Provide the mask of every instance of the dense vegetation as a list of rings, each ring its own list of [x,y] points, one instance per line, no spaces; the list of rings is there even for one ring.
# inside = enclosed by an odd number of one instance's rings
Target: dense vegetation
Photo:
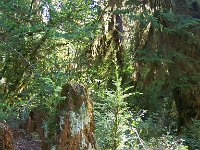
[[[49,114],[48,123],[52,123],[51,119],[57,111],[55,106],[63,99],[60,93],[62,85],[68,82],[82,83],[87,87],[94,102],[95,122],[95,135],[98,149],[200,149],[200,98],[200,62],[198,58],[200,47],[200,0],[194,0],[181,1],[177,0],[107,0],[103,1],[79,0],[0,0],[0,7],[0,120],[12,123],[13,118],[25,119],[32,108],[39,106]]]

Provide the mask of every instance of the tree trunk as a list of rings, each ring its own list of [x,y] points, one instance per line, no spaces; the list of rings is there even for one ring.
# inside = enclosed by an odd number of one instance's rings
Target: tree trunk
[[[0,123],[0,150],[14,150],[13,138],[13,134],[10,127],[2,123]]]
[[[173,83],[172,82],[173,91],[172,89],[173,96],[175,101],[178,114],[178,129],[177,133],[180,134],[181,132],[181,127],[183,127],[187,125],[192,119],[200,119],[200,82],[199,84],[200,78],[200,66],[198,63],[200,44],[195,41],[191,40],[190,41],[190,37],[184,35],[180,35],[176,33],[177,39],[173,33],[170,37],[174,40],[169,43],[173,46],[173,42],[176,41],[176,45],[175,47],[170,47],[175,51],[177,55],[172,57],[173,63],[169,65],[169,71],[170,79]],[[198,38],[200,37],[194,32],[194,35]]]
[[[158,19],[160,24],[169,30],[167,31],[157,28],[152,25],[149,29],[147,38],[145,38],[144,32],[141,38],[146,39],[146,43],[142,45],[142,50],[146,50],[147,54],[142,54],[145,58],[149,59],[150,53],[156,54],[156,50],[163,50],[159,52],[164,54],[164,56],[172,61],[171,63],[161,62],[151,63],[153,62],[138,61],[138,71],[135,77],[142,82],[142,87],[146,87],[146,86],[151,84],[153,80],[160,78],[162,75],[158,68],[158,63],[166,64],[166,68],[164,68],[163,72],[166,72],[164,78],[167,81],[176,105],[178,116],[178,129],[177,133],[180,134],[181,132],[181,128],[186,126],[193,119],[200,119],[200,66],[198,61],[200,54],[199,50],[200,48],[199,40],[200,36],[200,30],[198,22],[194,23],[196,18],[200,18],[199,13],[200,12],[199,1],[188,1],[172,0],[172,10],[176,15],[176,19],[173,20],[167,19],[164,17]],[[142,72],[141,68],[145,71],[145,66],[149,69],[148,73],[141,80]],[[189,26],[183,22],[187,20],[189,22],[194,19]],[[140,49],[139,46],[141,47],[141,43],[140,42],[136,48]],[[182,26],[180,30],[178,25]]]
[[[176,83],[172,86],[174,87],[172,91],[176,106],[178,114],[178,127],[177,134],[181,134],[181,128],[188,125],[192,119],[200,119],[200,82],[199,84],[200,78],[200,66],[198,62],[198,58],[200,55],[199,51],[200,45],[198,40],[200,37],[200,31],[199,24],[195,24],[190,27],[186,27],[185,34],[180,32],[172,33],[167,35],[168,39],[171,39],[168,43],[163,42],[165,46],[172,50],[176,51],[176,56],[172,56],[173,63],[169,65],[170,79]],[[176,14],[180,14],[192,18],[200,18],[199,14],[200,10],[199,3],[198,1],[184,1],[174,0],[174,10]],[[163,38],[163,41],[166,41],[167,39]],[[193,34],[191,37],[189,33]],[[171,47],[168,47],[170,43]]]

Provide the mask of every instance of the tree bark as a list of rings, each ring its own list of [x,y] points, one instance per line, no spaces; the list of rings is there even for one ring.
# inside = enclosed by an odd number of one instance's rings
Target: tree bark
[[[66,97],[65,103],[60,105],[60,109],[66,110],[66,115],[60,115],[60,130],[57,136],[57,140],[55,140],[59,142],[53,146],[58,150],[68,149],[69,150],[81,149],[84,150],[90,150],[95,149],[94,128],[94,123],[93,106],[92,101],[89,97],[85,87],[83,85],[79,84],[67,84],[63,86],[62,91],[62,96]]]
[[[9,126],[2,123],[0,123],[0,149],[3,150],[14,150],[13,138],[13,134],[11,128]]]
[[[95,144],[94,133],[94,123],[93,104],[90,98],[86,89],[83,85],[77,84],[68,84],[63,85],[61,95],[67,98],[57,105],[56,110],[58,110],[58,113],[55,118],[51,116],[53,114],[49,114],[40,108],[36,108],[31,111],[29,117],[26,122],[24,126],[27,131],[31,133],[36,132],[38,133],[42,142],[42,150],[54,149],[59,150],[67,149],[68,150],[79,150],[77,149],[86,150],[92,150],[96,148]],[[50,118],[53,120],[53,124],[48,124],[47,119]]]

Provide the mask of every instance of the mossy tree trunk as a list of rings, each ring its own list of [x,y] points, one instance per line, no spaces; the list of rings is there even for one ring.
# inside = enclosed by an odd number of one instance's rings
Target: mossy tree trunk
[[[136,69],[135,80],[141,84],[137,84],[144,89],[149,86],[155,81],[161,80],[165,81],[161,85],[160,91],[168,91],[169,96],[171,92],[173,98],[174,98],[178,115],[178,134],[181,133],[181,128],[185,126],[193,119],[200,119],[200,65],[198,59],[200,55],[200,46],[199,42],[200,36],[200,30],[199,23],[196,19],[200,19],[199,12],[200,12],[199,1],[186,1],[172,0],[170,6],[169,3],[165,4],[165,1],[160,0],[156,2],[154,1],[148,5],[154,6],[155,12],[154,17],[158,19],[158,23],[163,26],[157,27],[152,22],[149,27],[143,28],[139,26],[137,27],[141,29],[136,32],[136,37],[140,38],[135,42],[136,47],[136,51],[141,51],[135,56],[139,59],[136,65]],[[159,15],[160,5],[162,10],[166,6],[167,6],[164,12],[168,12],[166,16],[162,14],[163,12]],[[154,61],[155,58],[159,58],[163,58],[158,61]],[[168,6],[172,7],[170,8],[170,10]],[[140,42],[145,40],[145,42]],[[188,23],[190,24],[188,27]]]
[[[169,71],[171,80],[174,81],[173,88],[173,96],[175,101],[178,114],[178,129],[177,133],[181,135],[182,128],[188,125],[192,119],[200,119],[200,66],[199,62],[200,50],[200,31],[199,22],[194,21],[191,25],[184,28],[183,32],[179,32],[168,34],[168,39],[170,39],[168,45],[171,44],[171,50],[174,50],[176,53],[176,55],[172,57],[173,63],[169,65]],[[174,12],[179,15],[184,15],[186,20],[187,18],[189,22],[191,18],[194,20],[200,17],[199,13],[200,9],[199,1],[182,1],[174,0]],[[185,18],[181,18],[180,21],[184,19]],[[162,39],[165,40],[167,39]]]
[[[123,6],[125,1],[123,0],[108,0],[108,4],[105,3],[107,2],[103,2],[102,6],[100,3],[101,10],[105,10],[100,13],[100,17],[102,32],[99,37],[98,37],[91,43],[90,48],[86,50],[86,55],[87,60],[86,64],[88,64],[93,67],[98,69],[98,73],[97,75],[104,70],[107,72],[106,77],[99,77],[99,79],[104,81],[108,81],[108,87],[112,89],[112,78],[114,71],[115,73],[116,64],[118,67],[118,71],[121,77],[123,82],[125,77],[123,70],[124,71],[125,64],[124,55],[125,52],[123,44],[124,24],[123,15],[119,13],[116,11],[122,9]],[[102,65],[104,69],[101,68]]]

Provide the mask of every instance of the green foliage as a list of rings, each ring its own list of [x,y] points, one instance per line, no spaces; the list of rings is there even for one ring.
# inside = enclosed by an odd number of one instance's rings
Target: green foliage
[[[5,105],[7,104],[2,102],[0,104],[0,120],[1,122],[5,122],[10,118],[16,118],[17,116],[15,113],[16,109],[17,108],[9,105]]]
[[[37,3],[31,0],[16,0],[15,1],[1,0],[0,7],[0,121],[8,120],[12,118],[19,118],[26,119],[31,109],[39,107],[47,113],[47,118],[44,122],[44,130],[55,131],[59,128],[58,123],[54,123],[60,112],[56,109],[58,104],[63,100],[60,94],[62,85],[70,81],[86,83],[92,92],[95,103],[94,107],[95,111],[95,129],[98,146],[102,149],[188,149],[182,144],[185,143],[193,149],[198,149],[200,144],[199,139],[199,122],[194,120],[186,130],[184,136],[185,142],[178,139],[174,136],[176,126],[176,119],[177,115],[175,105],[172,96],[172,89],[177,86],[186,89],[194,84],[199,85],[199,67],[198,52],[194,51],[199,48],[199,35],[194,33],[199,30],[199,19],[193,17],[188,15],[176,14],[173,9],[169,9],[167,1],[139,1],[127,0],[124,6],[115,10],[109,6],[106,1],[101,1],[102,4],[93,5],[94,1],[82,0],[71,1],[61,0],[43,0]],[[119,39],[113,35],[114,31],[104,31],[106,25],[115,15],[119,15],[126,25],[124,25],[124,33],[114,33],[123,38],[123,40]],[[53,132],[49,134],[49,138],[53,137]],[[173,67],[178,67],[172,74]],[[190,100],[191,95],[185,96]],[[137,79],[135,74],[139,74]]]
[[[167,128],[165,121],[170,121],[165,119],[165,115],[175,115],[177,114],[168,114],[174,112],[167,112],[168,106],[165,107],[165,110],[163,110],[163,114],[155,114],[147,119],[143,119],[147,113],[145,111],[140,113],[131,112],[127,102],[127,98],[134,98],[135,94],[133,93],[126,93],[133,87],[128,87],[124,89],[121,88],[121,81],[118,75],[117,71],[115,71],[116,75],[116,81],[113,81],[114,86],[114,90],[109,90],[102,88],[97,91],[93,93],[93,97],[95,100],[95,107],[94,105],[95,113],[95,132],[97,143],[100,149],[161,149],[168,149],[187,150],[187,146],[184,146],[182,139],[176,139],[173,133],[175,133],[175,129],[176,125],[172,126],[171,127],[171,123]],[[170,117],[174,119],[175,116]],[[171,132],[169,135],[169,131]],[[158,111],[161,112],[161,110]]]
[[[79,1],[74,2],[62,0],[63,1],[40,1],[40,4],[30,0],[27,1],[21,0],[15,1],[0,1],[0,22],[1,30],[0,28],[1,35],[0,50],[1,54],[0,59],[0,79],[2,82],[0,91],[1,101],[2,105],[12,105],[16,107],[19,105],[26,105],[27,109],[34,107],[40,103],[44,104],[45,102],[49,103],[49,101],[57,101],[57,89],[61,87],[63,83],[69,80],[73,75],[76,68],[68,68],[65,66],[77,66],[80,53],[84,48],[86,44],[94,36],[98,22],[95,22],[96,16],[96,11],[90,7],[92,1],[77,0]],[[21,111],[20,106],[17,110]],[[48,106],[52,104],[47,104]]]
[[[188,150],[188,147],[183,145],[184,141],[180,139],[176,139],[174,136],[170,135],[166,134],[168,135],[164,135],[157,139],[153,138],[151,138],[148,144],[149,149],[162,149],[169,150],[167,149],[180,150]]]
[[[94,99],[96,99],[95,106],[95,119],[96,129],[95,131],[97,139],[97,142],[100,147],[100,148],[107,149],[122,149],[127,147],[129,145],[126,145],[132,138],[133,137],[129,137],[130,132],[130,128],[128,126],[131,115],[128,111],[127,103],[124,99],[128,97],[133,94],[125,92],[132,88],[130,87],[123,90],[121,86],[121,80],[118,73],[118,67],[116,67],[115,74],[115,81],[113,81],[114,89],[116,90],[110,90],[104,89],[97,91],[99,92],[94,93]]]
[[[200,122],[199,120],[195,120],[195,119],[182,131],[184,132],[182,136],[183,139],[184,137],[185,141],[184,142],[190,147],[188,148],[192,150],[199,149],[200,147]]]

